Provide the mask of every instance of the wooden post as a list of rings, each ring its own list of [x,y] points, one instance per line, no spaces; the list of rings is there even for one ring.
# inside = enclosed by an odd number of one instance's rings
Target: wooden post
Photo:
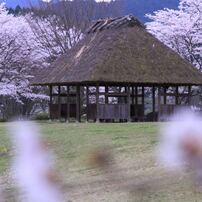
[[[190,107],[191,101],[191,86],[189,84],[188,89],[188,104]]]
[[[130,85],[128,85],[127,90],[127,97],[128,111],[128,121],[127,119],[128,122],[131,121],[131,101],[130,103],[131,99],[130,89]]]
[[[152,90],[152,109],[153,117],[153,121],[155,121],[155,110],[156,112],[155,107],[155,88],[153,85]]]
[[[132,86],[132,105],[134,105],[134,86]]]
[[[108,93],[109,89],[108,91],[108,86],[105,86],[105,104],[108,104]]]
[[[70,122],[70,101],[69,90],[69,86],[67,86],[67,104],[66,102],[67,106],[67,122]]]
[[[144,94],[145,90],[143,86],[142,88],[142,98],[143,112],[143,117],[144,115],[145,103],[144,104],[145,100],[144,97],[145,99]]]
[[[59,84],[58,89],[58,117],[60,121],[61,118],[61,87]]]
[[[178,104],[179,106],[179,89],[177,85],[176,87],[176,95],[175,96],[176,100],[175,98],[176,102],[175,100],[177,106]]]
[[[52,121],[52,105],[53,101],[52,94],[52,85],[50,85],[49,88],[50,92],[49,90],[50,96],[50,100],[49,113],[50,118]]]
[[[96,88],[96,113],[97,111],[96,116],[96,122],[99,122],[99,86],[97,83]]]
[[[168,104],[167,103],[167,97],[166,92],[167,94],[167,89],[168,88],[164,87],[164,96],[163,94],[164,101],[164,105]]]
[[[89,106],[89,87],[87,84],[86,89],[86,115],[87,123],[89,120],[88,112],[89,113],[88,111],[90,110],[88,110]]]
[[[78,84],[76,87],[76,120],[77,122],[81,122],[80,107],[80,87]]]
[[[138,87],[136,85],[135,90],[135,104],[138,105]]]
[[[159,117],[161,108],[161,87],[158,87],[158,119],[159,121]]]

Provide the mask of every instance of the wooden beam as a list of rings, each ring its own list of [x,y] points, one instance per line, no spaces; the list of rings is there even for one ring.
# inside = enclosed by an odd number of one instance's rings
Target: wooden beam
[[[60,93],[60,97],[66,97],[67,95],[67,93]],[[69,93],[69,96],[72,97],[76,97],[76,93]],[[51,95],[53,96],[58,96],[59,94],[58,93],[54,93],[54,94]]]
[[[127,97],[127,92],[119,93],[121,92],[105,92],[107,93],[103,92],[99,92],[99,95],[107,95],[109,97]],[[175,93],[169,92],[171,93],[163,93],[167,96],[174,96],[177,94]],[[188,96],[188,92],[183,92],[185,93],[180,93],[179,96]],[[77,94],[75,93],[69,93],[69,96],[72,97],[76,97]],[[62,97],[66,97],[68,95],[65,93],[60,93],[61,98]],[[89,90],[89,95],[96,95],[96,92],[90,92]],[[52,96],[58,96],[58,93],[53,93]],[[142,92],[141,94],[137,94],[137,97],[142,97]],[[136,93],[135,89],[134,92],[134,98],[136,94]],[[135,86],[134,88],[136,88]],[[132,94],[131,95],[132,97]]]
[[[76,118],[77,122],[81,122],[80,106],[80,87],[78,84],[76,87],[76,95],[77,93],[76,100]]]
[[[163,95],[170,96],[176,96],[176,93],[167,93]],[[180,94],[178,93],[179,98],[181,95],[181,97],[186,96],[188,96],[188,93],[182,93]]]
[[[129,95],[126,93],[118,93],[114,92],[116,93],[108,93],[106,94],[108,98],[109,97],[126,97]],[[100,95],[102,95],[101,93]]]
[[[50,104],[49,109],[49,114],[51,121],[52,119],[52,106],[53,102],[52,91],[53,87],[52,89],[52,85],[50,85],[49,88]]]
[[[115,92],[109,93],[100,92],[99,95],[106,95],[108,97],[127,97],[128,95],[126,91],[126,93],[122,92],[124,93]],[[96,92],[92,93],[89,92],[89,95],[96,95]],[[137,97],[142,97],[142,94],[138,94]],[[131,96],[132,98],[132,93]],[[134,94],[135,96],[135,93]]]

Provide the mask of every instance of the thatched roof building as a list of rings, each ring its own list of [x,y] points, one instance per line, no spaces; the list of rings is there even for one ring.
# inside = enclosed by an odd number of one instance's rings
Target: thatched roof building
[[[102,20],[97,21],[87,32],[87,33],[83,40],[65,55],[64,55],[51,65],[54,66],[53,70],[46,72],[45,75],[37,77],[34,83],[42,85],[57,84],[79,83],[94,82],[111,82],[145,84],[202,84],[202,74],[189,63],[183,59],[171,49],[166,46],[148,32],[142,24],[137,19],[132,16],[126,16],[126,17]]]
[[[200,72],[176,53],[157,39],[146,30],[144,26],[134,16],[126,16],[117,18],[99,20],[92,25],[87,31],[85,37],[73,48],[66,54],[62,56],[52,64],[53,68],[36,77],[33,85],[48,85],[50,88],[50,106],[51,118],[57,118],[64,117],[68,119],[75,116],[79,122],[81,115],[81,107],[86,106],[85,112],[87,119],[108,120],[116,119],[123,120],[128,119],[141,120],[145,120],[145,108],[144,104],[145,96],[145,87],[152,87],[152,114],[153,120],[156,119],[156,113],[161,114],[162,110],[171,113],[180,103],[180,97],[187,97],[186,105],[190,102],[191,88],[192,85],[202,85],[202,73]],[[174,97],[175,101],[175,105],[170,106],[167,102],[167,97]],[[187,90],[180,95],[177,87],[182,86],[188,86]],[[116,104],[110,104],[110,97],[117,98]],[[70,86],[76,86],[75,94],[70,93]],[[81,96],[86,96],[86,101],[85,105],[81,104]],[[158,109],[156,109],[156,93],[158,87]],[[96,92],[91,91],[89,86],[96,86]],[[170,86],[176,90],[173,92],[167,91]],[[110,86],[116,86],[117,90],[109,90]],[[95,96],[96,103],[92,103],[91,96]],[[100,103],[100,96],[104,96],[104,103]],[[53,92],[54,85],[58,87],[57,93]],[[61,88],[66,86],[65,92],[61,93]],[[76,101],[72,102],[70,97],[75,97]],[[100,90],[100,86],[104,86],[104,92]],[[54,105],[54,97],[57,97],[57,101]],[[62,98],[67,98],[65,104]],[[139,87],[141,87],[141,93],[139,93]],[[163,95],[163,105],[161,97]],[[83,87],[83,93],[80,92]],[[141,97],[141,102],[138,101]]]

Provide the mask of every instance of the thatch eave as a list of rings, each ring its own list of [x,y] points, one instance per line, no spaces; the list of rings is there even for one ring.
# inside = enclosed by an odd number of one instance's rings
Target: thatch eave
[[[94,27],[80,42],[65,55],[61,57],[52,64],[53,68],[49,71],[48,69],[36,78],[32,83],[34,85],[55,85],[98,84],[123,84],[156,86],[165,85],[175,86],[180,85],[202,85],[202,73],[191,65],[188,61],[186,61],[180,56],[149,33],[146,30],[141,24],[138,23],[136,18],[132,26],[126,26],[127,24],[120,24],[116,27],[113,20],[113,28],[108,27],[112,21],[109,21],[109,24],[103,22],[98,26]],[[118,22],[122,23],[119,17]],[[123,18],[126,23],[127,18]]]
[[[174,86],[172,87],[179,86],[202,86],[202,83],[195,83],[197,82],[191,83],[159,83],[153,82],[155,83],[149,82],[144,82],[146,83],[138,82],[140,83],[128,82],[119,82],[95,81],[84,81],[82,82],[65,82],[47,83],[35,83],[30,85],[35,86],[78,86],[76,85],[85,86],[87,85],[92,86],[97,86],[95,85],[103,86],[107,85],[108,86],[138,86],[153,87]]]

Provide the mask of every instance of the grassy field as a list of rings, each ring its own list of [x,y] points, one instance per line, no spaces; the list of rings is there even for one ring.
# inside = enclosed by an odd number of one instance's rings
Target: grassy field
[[[166,202],[178,201],[185,202],[197,202],[202,201],[202,193],[194,186],[190,180],[190,175],[186,173],[174,174],[169,174],[164,170],[158,166],[155,160],[155,147],[158,142],[158,134],[159,124],[154,123],[120,124],[71,124],[61,123],[41,122],[39,125],[43,133],[43,137],[54,151],[56,155],[56,164],[63,186],[66,201],[77,202],[133,202],[131,201]],[[0,123],[0,186],[5,187],[8,197],[8,202],[15,201],[12,191],[14,188],[9,179],[9,173],[8,168],[9,164],[9,160],[12,154],[8,136],[6,132],[6,124]],[[103,159],[96,158],[101,154],[111,156],[107,160],[107,166],[102,164]],[[101,162],[100,167],[96,167]]]

